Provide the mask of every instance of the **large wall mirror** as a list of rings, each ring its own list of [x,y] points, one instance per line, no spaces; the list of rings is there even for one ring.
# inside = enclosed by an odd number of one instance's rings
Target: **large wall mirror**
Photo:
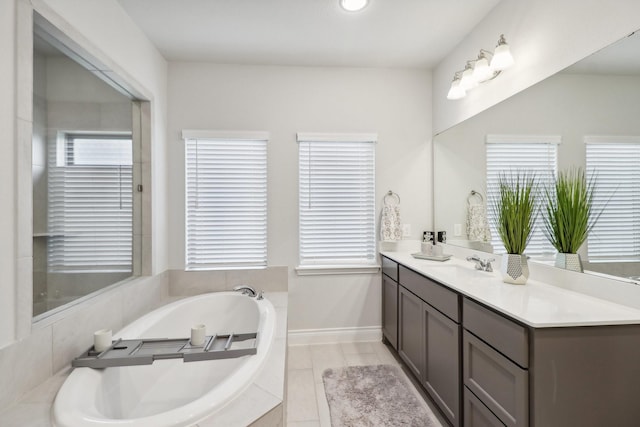
[[[32,170],[33,186],[33,314],[36,319],[50,314],[95,292],[139,274],[140,255],[136,251],[139,221],[133,221],[141,202],[136,195],[134,177],[139,178],[139,166],[140,134],[134,122],[139,122],[137,100],[109,80],[80,53],[72,51],[48,31],[46,21],[36,15],[34,21]]]
[[[640,35],[633,34],[526,90],[436,136],[434,146],[434,218],[436,230],[447,230],[448,243],[488,252],[492,252],[491,236],[480,237],[482,233],[473,232],[470,240],[467,231],[467,218],[474,215],[469,206],[486,202],[487,146],[496,141],[545,141],[553,148],[558,170],[566,170],[574,166],[592,168],[596,162],[606,158],[610,163],[608,173],[596,166],[598,191],[608,202],[599,221],[599,230],[590,234],[588,240],[580,249],[585,271],[616,276],[625,280],[637,281],[640,276]],[[549,262],[553,253],[532,256],[533,261]],[[517,160],[511,163],[509,168],[518,168]],[[604,184],[605,174],[608,182]]]

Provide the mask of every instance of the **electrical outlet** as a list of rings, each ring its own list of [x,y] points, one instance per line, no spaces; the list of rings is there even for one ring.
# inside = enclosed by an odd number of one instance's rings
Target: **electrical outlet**
[[[409,224],[403,224],[402,227],[402,236],[405,237],[410,237],[411,235],[411,225]]]
[[[461,224],[454,224],[454,236],[461,236],[462,234],[462,228]]]

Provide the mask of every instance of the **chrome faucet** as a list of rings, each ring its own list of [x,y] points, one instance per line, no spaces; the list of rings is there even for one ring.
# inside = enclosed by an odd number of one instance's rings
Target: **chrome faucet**
[[[255,289],[250,286],[246,285],[238,285],[233,288],[233,291],[237,291],[242,293],[243,295],[247,295],[251,297],[255,297],[257,294],[255,290]]]
[[[475,262],[475,269],[481,271],[492,272],[493,270],[491,263],[492,262],[496,260],[494,258],[483,260],[477,255],[473,255],[466,258],[467,261],[471,261]]]

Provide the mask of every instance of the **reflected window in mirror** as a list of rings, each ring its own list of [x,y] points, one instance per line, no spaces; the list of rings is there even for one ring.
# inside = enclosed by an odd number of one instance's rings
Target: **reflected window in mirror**
[[[594,210],[602,213],[589,235],[587,244],[589,261],[640,261],[640,217],[638,213],[640,205],[640,137],[586,136],[585,140],[586,150],[586,165],[590,180],[595,178]]]
[[[486,141],[486,178],[488,207],[487,212],[488,222],[491,228],[491,243],[496,254],[506,254],[504,247],[495,227],[496,215],[491,206],[493,201],[499,198],[499,181],[501,174],[520,171],[532,172],[535,176],[539,189],[552,183],[557,173],[557,148],[560,138],[545,136],[488,135]],[[555,254],[555,250],[544,234],[544,226],[542,217],[538,214],[531,239],[524,253],[530,256],[545,257]]]

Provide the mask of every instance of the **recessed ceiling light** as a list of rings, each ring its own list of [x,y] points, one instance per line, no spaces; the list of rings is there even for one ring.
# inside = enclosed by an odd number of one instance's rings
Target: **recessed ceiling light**
[[[345,10],[351,12],[359,11],[366,7],[368,3],[368,0],[340,0],[340,6]]]

